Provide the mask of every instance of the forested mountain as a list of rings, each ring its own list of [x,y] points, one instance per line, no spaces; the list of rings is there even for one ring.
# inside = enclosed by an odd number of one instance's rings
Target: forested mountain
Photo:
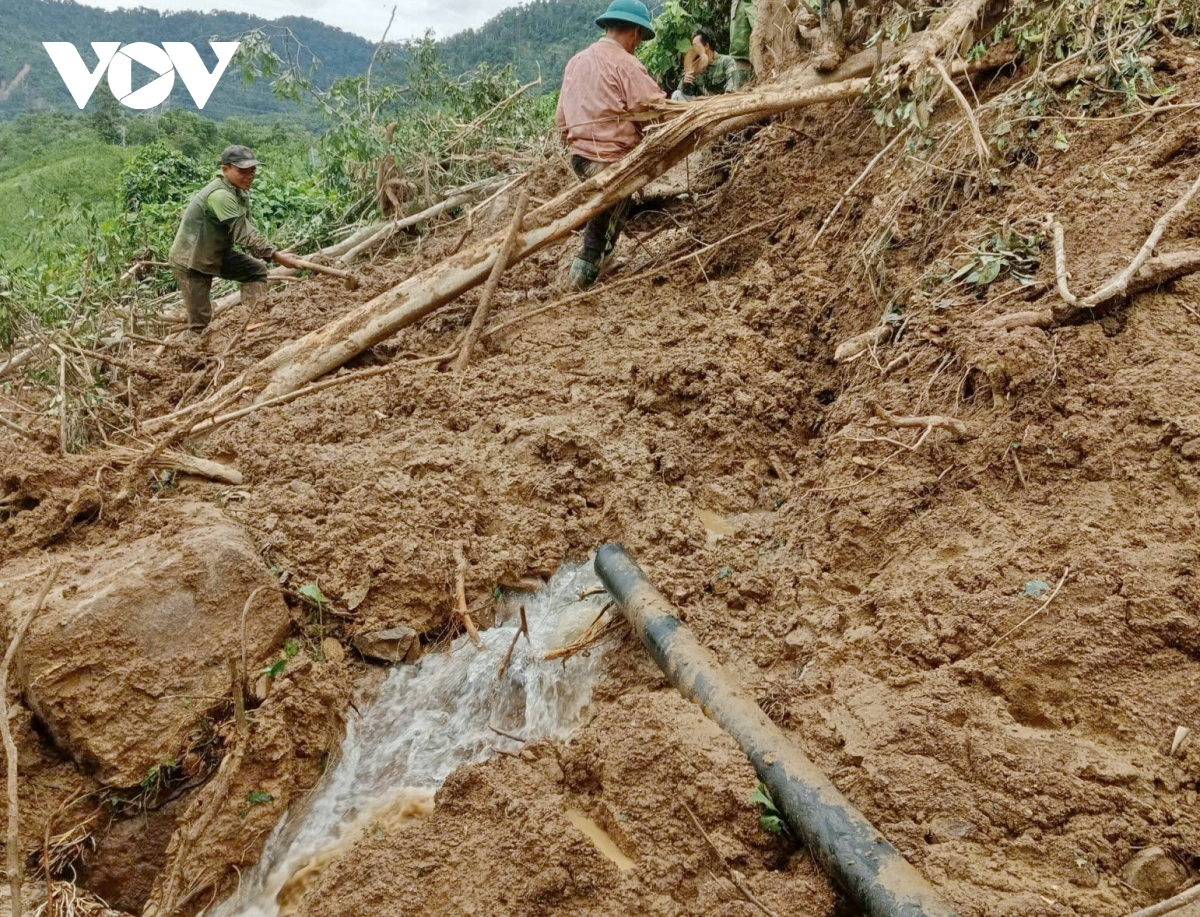
[[[513,62],[523,83],[542,76],[544,88],[558,88],[564,66],[571,56],[596,38],[597,31],[593,21],[606,5],[606,0],[532,0],[526,3],[506,9],[478,29],[466,30],[440,42],[441,56],[453,72],[466,72],[482,62],[498,66]]]
[[[73,41],[88,65],[94,65],[91,41],[193,41],[210,68],[214,61],[206,42],[210,39],[230,40],[260,27],[273,36],[277,51],[283,55],[286,44],[298,42],[321,63],[315,79],[324,85],[341,76],[362,74],[375,47],[363,38],[305,17],[291,17],[270,21],[240,12],[159,12],[143,8],[106,11],[68,0],[0,0],[0,119],[26,111],[75,108],[73,102],[42,45],[43,41]],[[566,59],[593,39],[597,0],[535,0],[506,10],[478,29],[469,30],[439,42],[440,57],[452,73],[466,73],[482,63],[498,66],[514,63],[521,78],[531,81],[541,72],[544,89],[557,88]],[[275,98],[264,80],[248,86],[231,71],[218,84],[203,112],[215,120],[233,115],[258,116],[297,111],[294,103]],[[377,66],[376,73],[388,79],[402,80],[407,56],[404,44],[394,44],[389,60]],[[178,79],[169,105],[188,107],[192,104]],[[101,80],[89,109],[108,91],[106,81]]]

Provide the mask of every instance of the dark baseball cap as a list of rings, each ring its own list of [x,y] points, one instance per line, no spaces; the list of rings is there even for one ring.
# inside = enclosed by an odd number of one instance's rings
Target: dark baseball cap
[[[224,165],[228,164],[245,170],[262,164],[254,156],[253,152],[249,147],[241,145],[230,145],[223,150],[219,164]]]

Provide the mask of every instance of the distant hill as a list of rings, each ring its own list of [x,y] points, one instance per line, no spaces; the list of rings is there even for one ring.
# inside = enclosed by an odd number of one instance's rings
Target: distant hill
[[[607,6],[607,0],[531,0],[526,3],[506,9],[479,28],[464,31],[441,41],[439,45],[441,56],[453,73],[468,72],[482,62],[497,66],[513,63],[523,83],[542,76],[544,89],[558,88],[562,72],[568,59],[599,36],[593,20]]]
[[[90,66],[93,61],[90,41],[191,41],[212,66],[207,39],[231,39],[257,28],[264,28],[282,44],[288,32],[322,62],[315,78],[324,85],[339,77],[364,73],[375,47],[363,38],[302,16],[271,20],[236,12],[195,12],[163,13],[143,8],[106,11],[68,0],[0,0],[0,118],[9,118],[24,111],[76,108],[42,45],[42,41],[72,41]],[[481,27],[439,41],[440,55],[452,73],[466,73],[482,63],[498,66],[514,63],[522,80],[533,80],[541,71],[544,89],[557,88],[565,61],[594,38],[597,0],[535,0],[506,10]],[[265,82],[247,85],[230,72],[218,85],[202,113],[216,120],[231,116],[255,117],[297,112],[294,103],[274,98]],[[406,55],[403,45],[392,45],[391,59],[375,68],[383,78],[402,80]],[[178,79],[169,104],[191,108],[192,102]],[[102,79],[95,95],[109,92]]]

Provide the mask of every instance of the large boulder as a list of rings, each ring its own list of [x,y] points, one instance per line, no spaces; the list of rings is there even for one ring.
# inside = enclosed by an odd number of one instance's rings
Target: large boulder
[[[173,505],[158,533],[123,544],[60,554],[61,572],[22,645],[15,667],[26,701],[57,744],[108,786],[135,786],[145,779],[151,768],[181,758],[201,717],[230,710],[231,684],[228,661],[242,658],[244,605],[258,589],[244,616],[244,642],[252,674],[285,636],[290,615],[274,581],[246,534],[210,504]],[[49,564],[43,563],[35,569],[0,569],[0,599],[9,598],[6,624],[9,635],[32,604]]]

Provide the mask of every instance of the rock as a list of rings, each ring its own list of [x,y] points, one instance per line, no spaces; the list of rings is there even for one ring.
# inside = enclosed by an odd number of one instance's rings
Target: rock
[[[24,642],[16,662],[17,676],[26,701],[56,744],[108,786],[132,787],[142,781],[151,767],[183,757],[198,719],[221,707],[230,693],[228,659],[241,657],[243,608],[251,594],[262,585],[245,614],[245,645],[252,671],[285,637],[289,613],[253,543],[213,505],[181,502],[163,511],[166,519],[157,533],[126,544],[61,553],[62,570]],[[8,626],[22,617],[35,598],[45,572],[41,569],[20,571],[11,566],[0,570],[0,603],[9,595]]]
[[[331,637],[327,637],[322,640],[321,647],[322,656],[328,662],[334,664],[338,664],[344,661],[346,656],[345,649],[339,641]]]
[[[353,647],[366,658],[389,663],[414,662],[421,656],[419,635],[414,629],[402,625],[390,629],[357,635],[353,640]]]
[[[927,837],[930,843],[938,844],[968,838],[976,831],[976,825],[967,820],[950,816],[935,816],[928,826]]]
[[[1171,897],[1186,877],[1183,867],[1170,857],[1162,847],[1152,846],[1142,850],[1126,863],[1122,870],[1122,878],[1128,884],[1144,892],[1156,901]]]
[[[1180,449],[1180,454],[1185,460],[1192,461],[1200,460],[1200,438],[1189,440],[1182,445]]]

